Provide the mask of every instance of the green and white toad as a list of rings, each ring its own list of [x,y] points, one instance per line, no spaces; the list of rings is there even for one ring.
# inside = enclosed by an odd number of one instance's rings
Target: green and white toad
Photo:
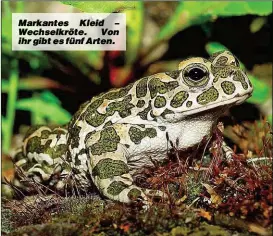
[[[220,115],[231,106],[242,103],[251,95],[253,88],[245,72],[240,69],[238,60],[228,51],[215,53],[208,59],[197,57],[184,60],[179,65],[178,70],[157,74],[143,78],[123,88],[113,89],[97,96],[82,105],[66,128],[53,128],[42,126],[27,133],[22,149],[14,159],[21,172],[21,178],[34,180],[38,183],[46,184],[60,191],[66,189],[68,176],[74,182],[77,187],[75,191],[86,191],[95,185],[101,194],[110,199],[126,203],[140,198],[144,204],[148,204],[147,196],[152,192],[159,196],[163,194],[159,191],[152,191],[135,186],[133,179],[134,173],[145,167],[154,165],[154,160],[159,161],[166,159],[169,142],[177,143],[179,149],[186,149],[192,147],[201,142],[204,136],[210,135]]]

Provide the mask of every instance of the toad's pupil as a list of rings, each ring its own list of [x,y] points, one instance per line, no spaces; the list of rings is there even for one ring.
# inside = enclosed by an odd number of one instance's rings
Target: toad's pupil
[[[205,75],[206,77],[207,73],[201,69],[199,68],[195,68],[191,69],[189,72],[188,70],[187,76],[191,78],[190,79],[194,80],[196,81],[202,79]]]

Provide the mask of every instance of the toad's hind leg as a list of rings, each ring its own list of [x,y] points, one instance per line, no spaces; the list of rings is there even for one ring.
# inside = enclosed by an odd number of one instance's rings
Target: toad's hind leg
[[[63,191],[64,181],[68,174],[69,168],[65,163],[67,148],[67,129],[60,127],[55,127],[39,126],[30,129],[26,135],[22,147],[19,148],[17,153],[13,158],[15,165],[15,174],[14,185],[19,187],[28,192],[36,191],[39,186],[45,186],[54,190]]]
[[[127,162],[128,154],[127,150],[128,146],[128,131],[131,126],[129,125],[116,124],[116,125],[107,127],[100,131],[89,135],[89,137],[86,141],[86,144],[90,158],[90,169],[94,184],[95,184],[102,195],[107,197],[110,199],[126,203],[130,203],[137,200],[141,200],[147,207],[149,204],[146,193],[150,190],[140,188],[133,183],[133,178],[129,172],[130,170]]]

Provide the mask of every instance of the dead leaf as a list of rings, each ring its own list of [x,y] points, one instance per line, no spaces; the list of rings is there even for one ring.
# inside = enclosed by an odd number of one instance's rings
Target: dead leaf
[[[200,216],[208,220],[209,221],[211,221],[212,216],[210,212],[205,211],[204,209],[200,209],[200,212],[198,213],[199,215]]]
[[[267,236],[272,235],[272,232],[270,232],[263,227],[259,225],[251,223],[251,224],[248,225],[249,231],[256,233],[263,236]]]
[[[126,234],[130,229],[130,224],[122,224],[121,226],[120,224],[120,229],[122,229]]]
[[[204,183],[202,184],[206,189],[208,193],[209,193],[211,197],[210,198],[211,202],[217,206],[218,205],[222,202],[222,200],[221,196],[216,193],[215,190],[208,184]]]
[[[11,181],[14,179],[14,171],[15,171],[13,163],[11,159],[12,158],[7,155],[3,154],[2,155],[2,179],[4,179],[4,178],[8,181],[10,182]]]

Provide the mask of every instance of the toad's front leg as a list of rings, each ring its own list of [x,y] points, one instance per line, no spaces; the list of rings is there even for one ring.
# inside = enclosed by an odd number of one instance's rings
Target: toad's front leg
[[[126,157],[128,154],[127,150],[128,146],[128,133],[129,125],[113,125],[105,128],[98,132],[88,135],[86,142],[90,159],[90,164],[89,169],[94,183],[102,195],[107,197],[110,199],[126,203],[130,203],[139,200],[147,207],[149,203],[147,196],[153,190],[143,189],[137,186],[133,183],[133,179],[129,171]],[[163,194],[159,191],[154,191],[158,196]]]

